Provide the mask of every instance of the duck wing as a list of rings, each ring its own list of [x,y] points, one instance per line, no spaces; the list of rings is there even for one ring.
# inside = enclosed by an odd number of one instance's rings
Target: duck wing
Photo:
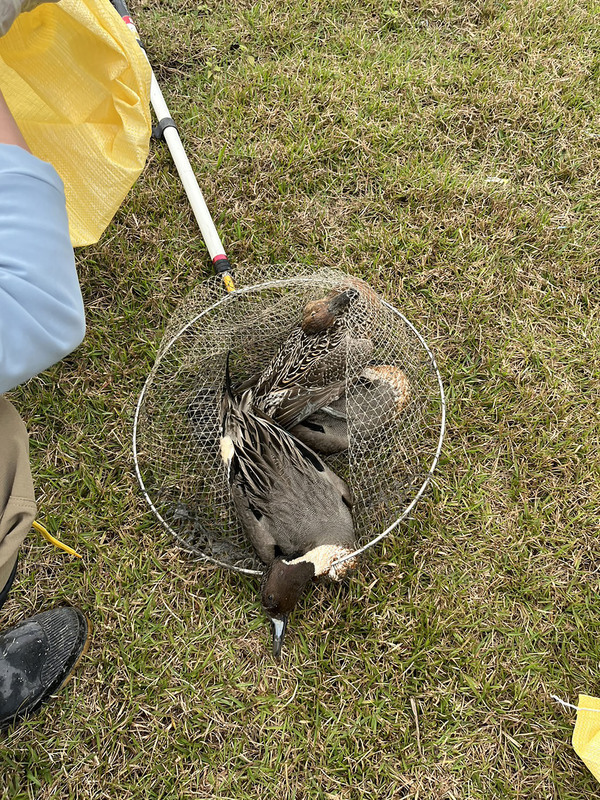
[[[345,482],[332,472],[313,451],[260,412],[251,408],[249,392],[240,398],[228,398],[224,404],[222,454],[228,466],[228,474],[234,506],[241,525],[262,560],[268,564],[278,555],[293,556],[300,555],[321,544],[354,544],[354,533],[351,512],[351,494]]]
[[[290,429],[301,422],[322,407],[338,399],[343,393],[345,389],[345,381],[341,380],[329,385],[321,387],[317,386],[311,387],[296,386],[288,389],[273,390],[264,400],[264,412],[285,429]]]
[[[335,326],[315,335],[308,335],[299,327],[293,329],[272,360],[267,366],[255,385],[254,391],[255,403],[274,390],[292,388],[298,384],[306,386],[328,384],[345,377],[338,367],[337,374],[326,379],[328,360],[332,360],[333,354],[339,354],[338,362],[344,361],[341,351],[345,351],[346,330],[339,326]]]
[[[338,325],[315,335],[308,335],[299,327],[292,331],[273,359],[262,372],[254,375],[236,388],[238,395],[252,388],[252,403],[283,427],[288,429],[298,424],[309,415],[340,397],[348,380],[358,375],[368,361],[373,349],[372,340],[352,338],[342,326]]]

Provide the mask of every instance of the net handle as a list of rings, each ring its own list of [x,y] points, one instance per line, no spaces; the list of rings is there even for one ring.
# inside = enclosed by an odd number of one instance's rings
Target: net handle
[[[216,274],[221,276],[225,289],[232,292],[235,288],[231,272],[231,266],[195,175],[182,143],[176,124],[172,118],[153,70],[151,70],[150,100],[158,122],[152,133],[159,139],[164,139],[168,146],[208,251]],[[136,37],[138,43],[144,52],[146,52],[137,30],[124,0],[110,0],[111,4],[119,14],[126,25]]]

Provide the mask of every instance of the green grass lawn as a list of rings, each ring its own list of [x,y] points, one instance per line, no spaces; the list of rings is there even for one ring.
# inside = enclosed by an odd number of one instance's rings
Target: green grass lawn
[[[164,327],[179,302],[211,268],[167,149],[153,142],[147,167],[99,244],[77,252],[88,322],[86,342],[64,362],[10,395],[29,425],[41,520],[85,556],[73,561],[32,533],[25,549],[19,581],[0,618],[1,626],[63,601],[82,605],[95,625],[91,648],[74,680],[54,704],[0,740],[1,800],[212,798],[478,800],[590,800],[600,788],[570,746],[574,717],[549,699],[552,693],[576,703],[578,692],[600,695],[600,605],[598,600],[599,416],[600,135],[598,2],[543,0],[461,2],[450,0],[287,0],[238,1],[144,0],[131,8],[230,256],[236,264],[257,266],[290,261],[341,268],[366,279],[411,319],[435,348],[449,398],[449,429],[437,480],[411,520],[372,552],[349,584],[315,586],[294,615],[282,664],[272,662],[254,580],[189,559],[154,520],[136,486],[130,442],[134,408]]]

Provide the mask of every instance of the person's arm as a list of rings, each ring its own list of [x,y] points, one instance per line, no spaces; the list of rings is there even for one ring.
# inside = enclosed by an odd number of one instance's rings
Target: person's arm
[[[0,90],[0,143],[13,144],[21,147],[29,152],[31,152],[19,128],[12,115],[4,97]]]
[[[7,391],[42,371],[68,354],[82,341],[85,330],[83,303],[77,277],[73,250],[70,242],[64,192],[62,181],[52,166],[39,160],[29,152],[3,96],[0,103],[0,393]]]

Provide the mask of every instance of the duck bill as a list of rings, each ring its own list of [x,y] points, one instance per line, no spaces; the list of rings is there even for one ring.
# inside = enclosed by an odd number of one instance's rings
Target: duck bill
[[[271,618],[272,631],[273,637],[273,654],[278,660],[281,656],[281,655],[288,619],[288,615],[282,615],[282,618]]]
[[[331,313],[335,314],[339,314],[343,312],[349,305],[353,295],[346,291],[341,293],[337,295],[330,301],[328,305],[328,309]]]

